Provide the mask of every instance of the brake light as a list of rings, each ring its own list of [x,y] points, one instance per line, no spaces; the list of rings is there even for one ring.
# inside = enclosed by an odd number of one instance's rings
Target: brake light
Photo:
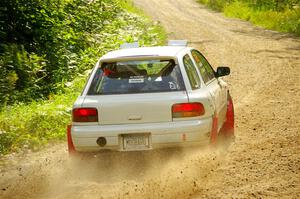
[[[205,114],[205,110],[203,104],[201,103],[182,103],[178,104],[174,104],[172,107],[172,117],[174,118],[189,117],[193,117],[200,116]]]
[[[74,122],[98,122],[98,113],[96,108],[75,108],[72,113],[73,121]]]

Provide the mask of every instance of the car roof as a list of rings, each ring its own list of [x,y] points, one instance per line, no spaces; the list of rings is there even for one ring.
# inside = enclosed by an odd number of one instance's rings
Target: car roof
[[[177,53],[181,51],[182,50],[188,48],[185,46],[158,46],[154,47],[146,47],[132,48],[128,48],[112,51],[111,51],[104,55],[101,59],[113,59],[117,58],[136,57],[153,57],[157,56],[162,57],[175,57]]]

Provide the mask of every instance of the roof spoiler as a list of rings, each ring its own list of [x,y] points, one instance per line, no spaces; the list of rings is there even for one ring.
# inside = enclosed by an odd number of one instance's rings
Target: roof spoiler
[[[125,43],[120,45],[121,50],[122,49],[131,48],[138,48],[139,47],[139,43],[137,42],[134,42],[130,43]]]
[[[185,46],[186,47],[188,43],[188,41],[186,40],[169,40],[168,42],[168,46]]]

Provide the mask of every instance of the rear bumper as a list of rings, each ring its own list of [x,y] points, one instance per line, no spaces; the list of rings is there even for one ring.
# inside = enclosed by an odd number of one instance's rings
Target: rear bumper
[[[72,140],[74,144],[76,151],[84,151],[88,152],[104,150],[106,149],[118,151],[124,151],[123,142],[123,135],[134,134],[148,134],[149,136],[150,144],[148,149],[162,148],[166,147],[187,146],[198,144],[208,144],[211,130],[212,122],[212,118],[205,118],[207,119],[185,121],[181,121],[160,123],[133,124],[123,125],[106,125],[98,126],[100,125],[86,126],[72,126],[71,131]],[[106,146],[100,147],[97,143],[97,139],[103,136],[106,140]]]

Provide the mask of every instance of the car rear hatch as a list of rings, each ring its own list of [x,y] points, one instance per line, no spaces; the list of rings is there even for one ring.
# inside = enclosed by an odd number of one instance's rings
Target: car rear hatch
[[[178,92],[153,93],[137,94],[116,95],[96,96],[87,96],[83,103],[85,107],[96,107],[98,110],[99,125],[107,125],[147,123],[164,122],[168,122],[172,121],[172,105],[176,103],[184,103],[188,102],[187,95],[185,91],[180,91]]]
[[[167,122],[172,121],[172,105],[176,103],[184,103],[189,102],[180,69],[173,59],[156,59],[144,58],[147,60],[115,61],[101,63],[92,80],[83,104],[84,107],[97,107],[98,111],[99,124],[103,125],[114,124],[149,123],[154,122]]]

